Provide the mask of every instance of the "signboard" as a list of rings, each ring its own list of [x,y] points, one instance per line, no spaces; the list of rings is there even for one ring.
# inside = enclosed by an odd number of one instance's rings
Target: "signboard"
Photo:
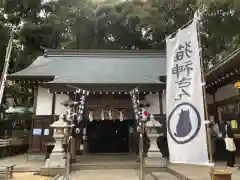
[[[49,135],[50,134],[49,129],[44,129],[44,135]]]
[[[42,135],[42,129],[33,129],[33,135]]]
[[[206,131],[204,123],[205,119],[204,114],[204,108],[202,86],[200,60],[198,39],[197,30],[197,20],[195,17],[193,21],[187,28],[179,30],[175,37],[171,38],[167,38],[166,42],[167,46],[167,92],[166,96],[167,108],[167,119],[168,143],[171,163],[180,163],[204,165],[208,164],[208,156],[206,136]]]

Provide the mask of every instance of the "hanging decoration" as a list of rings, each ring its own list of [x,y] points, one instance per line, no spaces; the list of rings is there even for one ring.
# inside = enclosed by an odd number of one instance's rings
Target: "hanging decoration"
[[[92,110],[91,112],[90,110],[89,115],[89,121],[92,122],[93,120]]]
[[[101,109],[99,110],[91,110],[89,113],[88,118],[89,116],[89,120],[91,123],[94,119],[97,120],[120,120],[121,122],[125,120],[126,119],[123,112],[127,109],[121,110],[113,109],[107,110]],[[97,113],[100,112],[99,115],[99,116],[94,113]],[[131,119],[131,117],[128,118]]]
[[[68,107],[68,109],[66,115],[66,119],[67,121],[71,121],[71,107]]]
[[[82,122],[82,115],[84,111],[85,103],[85,99],[86,95],[89,95],[85,93],[87,91],[83,91],[84,95],[83,93],[78,104],[78,108],[77,117],[78,124],[81,120]],[[77,93],[79,93],[78,91]]]
[[[239,75],[240,69],[236,69],[238,68],[234,69],[233,71],[226,73],[222,76],[218,78],[211,82],[207,82],[209,83],[206,85],[206,88],[208,88],[219,84],[228,79],[234,77],[232,76],[236,76]]]
[[[80,132],[80,128],[75,128],[75,132],[76,134],[80,134],[81,130]]]
[[[121,123],[124,119],[124,116],[122,111],[120,111],[119,117]]]
[[[92,91],[94,92],[88,92],[90,95],[90,93],[94,95],[97,94],[103,95],[102,94],[106,95],[110,94],[114,95],[115,94],[120,94],[118,95],[122,94],[126,94],[126,95],[130,93],[128,92],[124,92],[118,91],[120,92],[113,92],[115,91],[111,92],[106,92],[108,91],[104,92],[96,92]],[[78,92],[50,92],[50,89],[48,89],[48,93],[63,94],[64,94],[68,95],[72,93],[76,94],[77,93],[81,93],[81,89],[80,92],[78,89]],[[148,94],[159,94],[159,92],[142,92],[142,93],[147,95]],[[86,89],[85,91],[87,92]]]
[[[140,119],[141,115],[140,117],[141,113],[140,115],[140,105],[139,94],[139,90],[137,86],[136,88],[135,88],[132,90],[130,92],[131,97],[134,111],[136,122],[137,120],[137,131],[140,131],[141,122]]]
[[[138,87],[130,91],[130,93],[132,101],[134,111],[135,117],[135,118],[138,122],[140,118],[140,111],[139,107],[140,108],[139,93]]]
[[[101,120],[104,120],[105,119],[104,114],[104,110],[101,110]]]
[[[87,128],[85,128],[87,127],[83,128],[83,140],[87,140]]]
[[[109,115],[109,120],[113,120],[112,115],[112,110],[109,110],[108,117]]]
[[[71,115],[73,119],[73,127],[74,125],[73,132],[72,130],[73,135],[79,136],[81,131],[82,131],[80,123],[81,122],[83,118],[83,114],[84,110],[86,97],[89,95],[89,92],[85,90],[81,89],[72,86],[68,86],[74,88],[75,88],[75,99],[73,103],[73,108],[72,106],[73,111]]]

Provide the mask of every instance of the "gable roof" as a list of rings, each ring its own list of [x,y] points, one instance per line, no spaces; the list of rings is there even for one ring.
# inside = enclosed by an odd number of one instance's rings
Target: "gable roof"
[[[27,80],[48,78],[50,80],[54,80],[49,83],[70,83],[93,84],[105,83],[120,84],[126,84],[130,83],[139,84],[162,84],[159,80],[159,76],[166,76],[166,59],[165,54],[154,51],[145,51],[105,50],[48,50],[44,56],[40,56],[28,67],[18,72],[9,75],[8,79],[22,79]]]

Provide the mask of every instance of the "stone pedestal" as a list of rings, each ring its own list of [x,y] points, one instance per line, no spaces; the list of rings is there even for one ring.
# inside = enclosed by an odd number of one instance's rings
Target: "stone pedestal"
[[[162,156],[162,155],[159,149],[157,144],[157,140],[159,136],[159,135],[156,128],[158,128],[162,126],[158,121],[157,122],[152,114],[150,117],[150,119],[145,125],[146,131],[150,141],[150,147],[147,153],[147,156],[145,160],[146,166],[154,167],[158,167],[162,166],[162,160],[161,162]]]
[[[50,127],[54,128],[53,138],[55,139],[55,145],[50,156],[45,162],[44,168],[64,168],[66,163],[65,156],[66,156],[64,151],[63,144],[64,138],[66,134],[66,129],[70,128],[69,127],[68,123],[64,121],[63,116],[64,115],[60,115],[59,120],[50,125]]]

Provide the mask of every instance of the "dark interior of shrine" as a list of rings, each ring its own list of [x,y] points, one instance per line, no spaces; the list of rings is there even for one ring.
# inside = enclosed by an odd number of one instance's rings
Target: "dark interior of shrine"
[[[93,121],[88,123],[87,127],[88,143],[89,153],[125,153],[129,152],[129,128],[133,121],[134,120],[126,120],[122,121],[118,120],[95,120]]]

